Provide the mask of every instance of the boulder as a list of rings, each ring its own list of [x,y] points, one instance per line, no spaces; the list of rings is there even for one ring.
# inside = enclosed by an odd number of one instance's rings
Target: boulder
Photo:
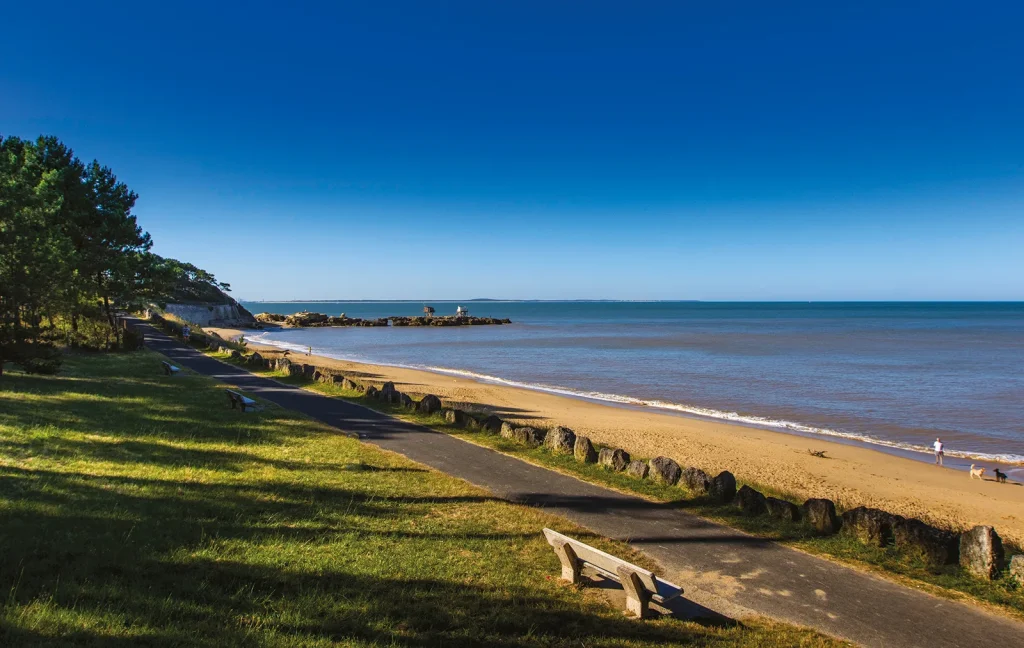
[[[624,471],[630,461],[630,457],[628,453],[621,449],[613,448],[603,448],[600,452],[598,458],[598,464],[619,472]]]
[[[229,352],[229,358],[233,360],[237,360],[241,358],[243,356],[242,355],[238,350],[232,349]]]
[[[803,506],[803,515],[808,522],[819,534],[826,535],[831,535],[839,531],[842,523],[840,518],[836,514],[834,503],[827,499],[813,498],[807,500]]]
[[[555,453],[562,454],[573,454],[576,436],[571,429],[561,426],[557,426],[549,431],[545,437],[544,444],[548,449]]]
[[[545,435],[543,431],[527,426],[516,428],[513,432],[512,438],[518,442],[531,447],[538,447],[543,441]]]
[[[436,395],[428,394],[421,399],[417,407],[418,412],[429,415],[438,412],[442,409],[442,404],[440,399]]]
[[[480,429],[480,421],[473,415],[467,413],[465,419],[464,427],[469,430],[476,430]]]
[[[303,376],[303,369],[302,365],[292,363],[288,363],[285,367],[289,376],[294,377],[299,377]]]
[[[592,443],[588,437],[582,436],[577,436],[574,445],[574,455],[577,461],[584,463],[596,463],[598,459],[598,455]]]
[[[649,469],[651,478],[658,482],[670,485],[674,485],[679,482],[682,472],[680,466],[673,459],[663,456],[659,456],[649,461]]]
[[[404,393],[398,393],[398,403],[403,409],[411,411],[415,410],[417,404],[411,397]]]
[[[342,381],[342,388],[347,390],[354,391],[361,391],[361,386],[357,383],[346,377]]]
[[[312,379],[317,370],[317,367],[308,364],[304,364],[300,366],[302,366],[303,374],[306,377]]]
[[[369,398],[373,398],[375,399],[379,397],[379,390],[375,386],[371,385],[366,388],[365,392],[365,396]]]
[[[959,560],[961,567],[976,577],[988,580],[993,579],[1002,567],[1004,558],[1004,552],[1001,540],[992,526],[975,526],[974,528],[962,534],[960,538],[959,551]]]
[[[729,471],[723,471],[710,480],[708,487],[708,494],[710,498],[719,503],[728,503],[733,501],[736,495],[737,490],[735,477]]]
[[[649,466],[647,462],[640,460],[631,460],[626,468],[626,473],[639,479],[643,479],[648,476]]]
[[[384,383],[380,391],[382,400],[391,403],[398,403],[398,393],[399,393],[395,387],[394,383],[389,381],[389,382]]]
[[[786,521],[794,522],[800,520],[800,508],[791,502],[772,497],[766,497],[766,508],[769,516]]]
[[[500,436],[509,439],[513,439],[515,435],[516,426],[509,422],[502,422],[500,430]]]
[[[884,547],[893,540],[893,527],[896,517],[882,510],[861,506],[842,513],[842,531],[855,537],[862,543],[869,546]]]
[[[767,507],[765,495],[744,484],[735,495],[734,502],[737,506],[745,515],[752,516],[762,515],[767,513]]]
[[[918,554],[930,567],[937,567],[958,563],[960,537],[953,532],[934,527],[914,518],[904,518],[895,516],[892,525],[893,539],[896,547],[905,552]]]
[[[1024,554],[1017,554],[1012,557],[1009,563],[1009,577],[1013,580],[1020,586],[1024,586]]]
[[[264,364],[264,360],[262,356],[259,352],[254,352],[249,358],[249,362],[253,364],[260,365]]]
[[[344,383],[346,379],[344,376],[337,374],[332,374],[330,377],[330,381],[334,384],[342,386],[344,389]]]
[[[485,431],[494,434],[500,433],[503,423],[503,421],[498,416],[491,414],[481,422],[481,428]]]
[[[696,495],[704,495],[709,491],[711,479],[704,471],[694,467],[688,467],[681,472],[680,482],[688,489]]]
[[[445,409],[443,412],[443,417],[447,423],[459,427],[464,427],[466,422],[467,416],[462,410],[456,409]]]
[[[313,368],[315,369],[312,376],[312,379],[319,382],[324,380],[325,375],[319,369]]]

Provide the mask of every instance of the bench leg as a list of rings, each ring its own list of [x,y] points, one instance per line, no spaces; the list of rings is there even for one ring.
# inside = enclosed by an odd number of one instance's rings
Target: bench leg
[[[644,587],[636,573],[630,570],[620,567],[618,571],[618,575],[625,591],[626,595],[626,610],[634,614],[641,619],[649,617],[649,609],[650,595]]]
[[[571,583],[576,584],[580,582],[581,570],[581,566],[580,562],[571,546],[564,543],[554,547],[555,552],[561,562],[562,572],[561,578]]]

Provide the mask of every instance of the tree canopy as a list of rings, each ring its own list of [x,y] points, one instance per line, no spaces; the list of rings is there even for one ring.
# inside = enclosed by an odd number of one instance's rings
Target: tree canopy
[[[57,365],[57,343],[112,348],[120,343],[115,314],[118,310],[138,308],[145,304],[172,301],[224,301],[228,286],[197,266],[151,253],[152,239],[139,225],[133,210],[138,196],[116,177],[112,170],[96,161],[84,165],[57,137],[42,136],[33,141],[0,136],[0,376],[5,361],[14,361],[30,371],[53,370]]]

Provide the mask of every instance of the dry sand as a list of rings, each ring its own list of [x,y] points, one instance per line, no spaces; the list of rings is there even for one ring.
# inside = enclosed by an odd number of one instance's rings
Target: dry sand
[[[438,395],[449,406],[494,413],[505,419],[542,427],[565,425],[601,444],[613,445],[641,457],[670,456],[683,466],[698,466],[713,475],[722,470],[732,471],[740,481],[754,482],[801,498],[826,497],[847,508],[864,505],[960,528],[981,524],[993,525],[1003,538],[1024,544],[1024,485],[971,480],[966,470],[945,468],[868,448],[727,423],[606,404],[418,370],[350,362],[290,352],[291,360],[335,368],[363,383],[378,385],[391,380],[401,392]],[[249,347],[272,356],[281,353],[281,349],[250,343]],[[246,331],[206,328],[228,339]],[[825,450],[827,458],[817,458],[808,454],[808,449]]]

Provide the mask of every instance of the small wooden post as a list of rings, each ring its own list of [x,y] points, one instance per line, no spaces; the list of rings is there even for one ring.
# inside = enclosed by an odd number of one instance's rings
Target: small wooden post
[[[626,610],[634,614],[641,619],[649,617],[649,609],[650,593],[646,591],[638,575],[633,571],[623,567],[619,567],[617,572],[626,594]]]
[[[561,562],[562,572],[561,578],[571,583],[576,584],[580,582],[581,569],[580,562],[572,547],[565,543],[562,543],[554,547],[555,552]]]

